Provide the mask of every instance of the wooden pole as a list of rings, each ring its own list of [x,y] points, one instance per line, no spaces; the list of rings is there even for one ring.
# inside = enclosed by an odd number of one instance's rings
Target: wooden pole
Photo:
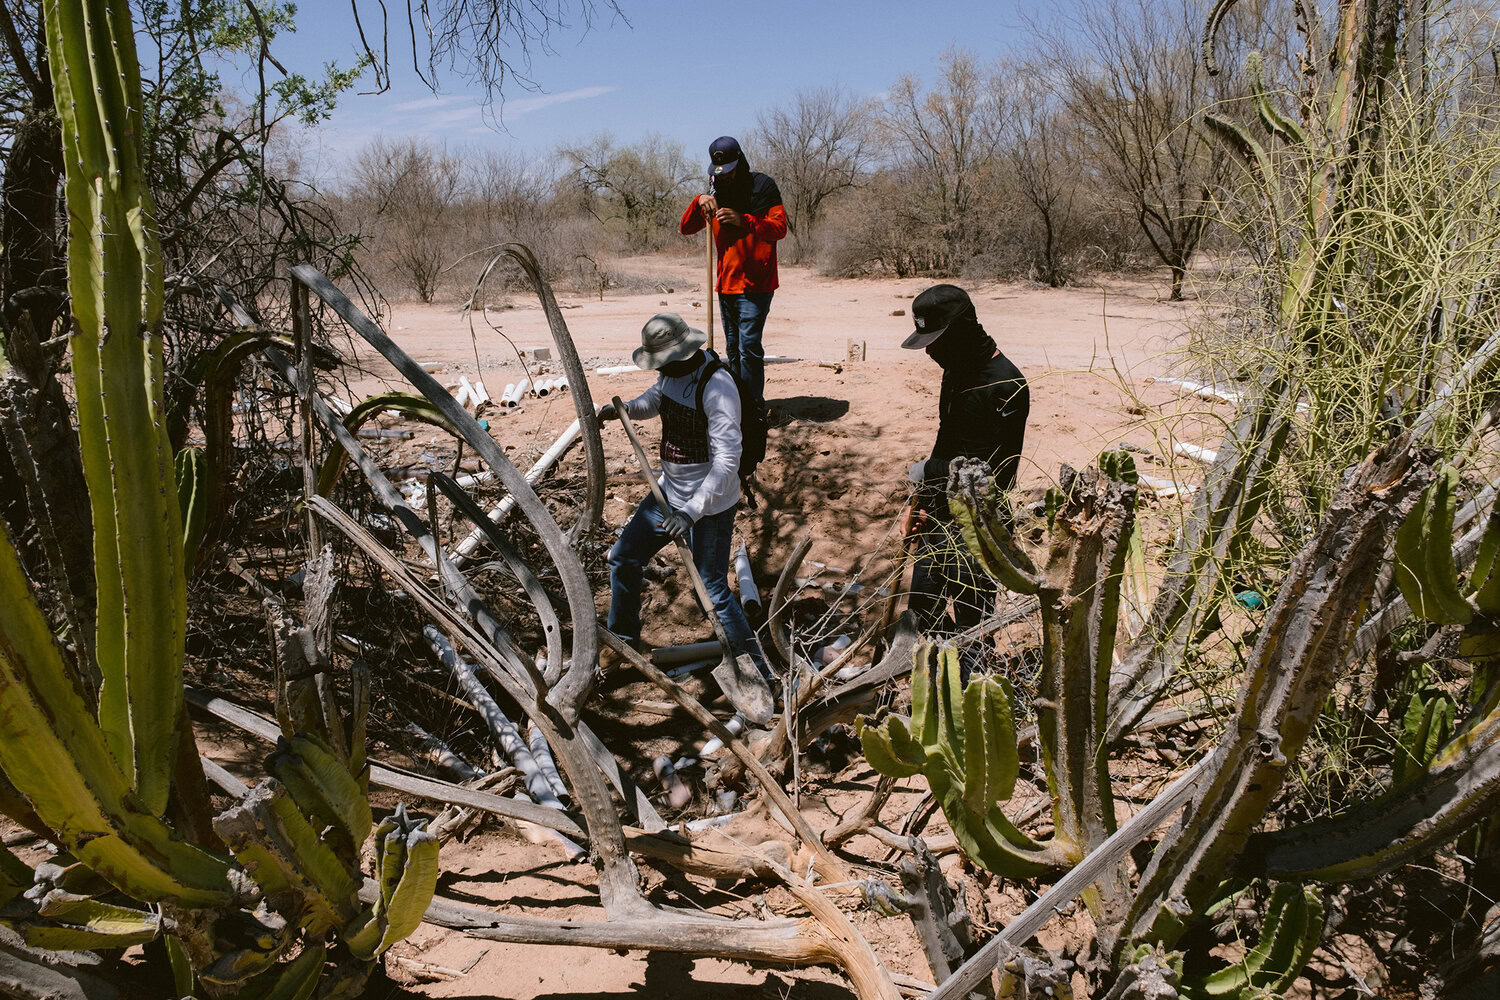
[[[714,350],[714,314],[717,296],[716,287],[716,257],[712,218],[705,217],[706,248],[706,285],[708,292],[706,297],[707,317],[706,330],[707,338],[706,347],[710,350]]]

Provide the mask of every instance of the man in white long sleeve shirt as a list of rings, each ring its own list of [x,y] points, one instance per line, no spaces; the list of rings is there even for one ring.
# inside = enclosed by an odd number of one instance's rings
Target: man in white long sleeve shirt
[[[637,642],[641,634],[640,607],[644,564],[674,537],[686,540],[734,655],[749,654],[764,677],[771,677],[743,610],[730,587],[728,573],[735,514],[741,495],[738,472],[742,450],[740,391],[728,370],[701,349],[707,338],[703,332],[692,328],[677,314],[662,313],[649,320],[642,329],[642,345],[632,356],[638,367],[659,371],[658,380],[643,394],[623,404],[632,420],[662,417],[660,486],[672,510],[663,512],[651,494],[642,501],[610,552],[611,594],[608,628],[626,641]],[[600,421],[616,418],[612,403],[601,408]]]

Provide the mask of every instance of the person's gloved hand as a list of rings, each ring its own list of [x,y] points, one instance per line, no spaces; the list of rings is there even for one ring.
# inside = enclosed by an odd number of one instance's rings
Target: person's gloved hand
[[[693,519],[683,512],[671,512],[664,518],[662,526],[664,532],[675,539],[686,539],[694,524]]]
[[[607,421],[619,418],[614,405],[612,402],[603,405],[600,409],[597,417],[598,421],[601,426]]]

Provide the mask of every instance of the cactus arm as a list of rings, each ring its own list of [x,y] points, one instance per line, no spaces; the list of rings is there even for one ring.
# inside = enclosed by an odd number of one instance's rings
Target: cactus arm
[[[949,510],[970,553],[990,575],[1008,589],[1021,594],[1034,594],[1038,585],[1037,573],[1029,558],[1013,539],[1008,524],[1000,512],[1002,496],[986,463],[979,461],[962,461],[950,465],[948,488]]]
[[[48,0],[45,9],[52,82],[62,126],[69,222],[68,277],[75,324],[71,338],[81,449],[95,527],[95,567],[99,600],[96,652],[101,670],[100,718],[113,752],[130,775],[135,792],[147,810],[160,815],[166,807],[182,692],[181,675],[186,607],[180,516],[174,490],[162,385],[163,363],[159,322],[162,305],[162,279],[150,194],[142,178],[138,140],[142,133],[140,82],[129,6],[86,0]]]
[[[889,716],[880,724],[875,724],[862,717],[856,719],[856,728],[864,755],[872,767],[880,774],[898,778],[910,777],[922,773],[926,758],[926,752],[911,739],[908,730],[908,721],[894,716]]]
[[[1261,121],[1269,132],[1291,145],[1306,146],[1306,134],[1297,122],[1285,116],[1274,106],[1264,78],[1264,60],[1259,50],[1248,54],[1246,64],[1251,90]]]
[[[1428,455],[1399,440],[1352,471],[1334,498],[1319,530],[1293,561],[1250,656],[1238,714],[1214,752],[1193,805],[1158,844],[1126,923],[1122,943],[1159,942],[1171,948],[1193,915],[1201,912],[1230,868],[1239,862],[1249,837],[1278,791],[1341,674],[1363,610],[1391,535],[1432,478]]]
[[[1207,111],[1203,116],[1204,124],[1213,135],[1227,145],[1239,158],[1263,192],[1269,195],[1276,176],[1269,157],[1262,145],[1253,138],[1240,124],[1229,118]]]
[[[1288,880],[1343,883],[1382,875],[1455,839],[1465,829],[1500,810],[1500,711],[1499,707],[1444,746],[1424,775],[1399,789],[1321,821],[1253,836],[1236,866],[1239,873]]]
[[[84,897],[68,897],[60,900],[57,893],[50,893],[39,909],[42,919],[23,922],[17,928],[29,946],[51,950],[87,950],[123,948],[153,940],[160,931],[160,919],[157,914]]]
[[[209,508],[207,481],[207,460],[203,448],[187,447],[178,452],[174,459],[174,476],[183,527],[183,555],[185,568],[190,572],[197,559],[197,554],[205,533]]]
[[[1214,45],[1218,30],[1238,0],[1216,0],[1207,17],[1201,47],[1201,54],[1205,67],[1210,75],[1218,75],[1219,69],[1214,52]]]
[[[911,734],[921,744],[928,755],[936,753],[939,745],[938,700],[933,691],[933,662],[937,649],[931,644],[924,643],[915,651],[911,688],[912,703]]]
[[[0,766],[64,848],[125,892],[148,901],[179,895],[187,905],[208,905],[228,898],[227,862],[177,839],[159,819],[131,807],[130,785],[107,748],[105,738],[73,683],[48,625],[32,597],[8,533],[0,525],[0,602],[7,610],[0,618]]]
[[[422,827],[408,833],[403,872],[384,914],[387,926],[377,952],[382,953],[414,931],[421,923],[424,914],[433,897],[439,872],[438,860],[439,846],[437,838]]]
[[[1500,507],[1491,512],[1482,536],[1471,577],[1471,585],[1475,590],[1473,597],[1474,604],[1483,613],[1490,616],[1500,616],[1500,561],[1496,558],[1500,549]]]
[[[1323,925],[1323,907],[1321,895],[1314,889],[1283,882],[1274,891],[1268,906],[1259,941],[1241,959],[1199,979],[1189,979],[1181,983],[1181,992],[1185,1000],[1209,1000],[1216,997],[1247,997],[1253,990],[1278,994],[1294,982],[1318,945]]]

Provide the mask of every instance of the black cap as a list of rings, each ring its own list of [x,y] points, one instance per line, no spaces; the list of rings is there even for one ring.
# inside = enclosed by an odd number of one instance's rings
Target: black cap
[[[963,289],[951,284],[939,284],[926,289],[914,299],[912,309],[915,325],[915,331],[905,339],[901,346],[906,349],[923,349],[938,339],[953,322],[969,315],[975,315],[974,306],[969,296]]]
[[[710,175],[719,176],[730,173],[738,167],[742,154],[739,144],[735,138],[727,136],[721,136],[711,143],[709,149],[711,164]]]

